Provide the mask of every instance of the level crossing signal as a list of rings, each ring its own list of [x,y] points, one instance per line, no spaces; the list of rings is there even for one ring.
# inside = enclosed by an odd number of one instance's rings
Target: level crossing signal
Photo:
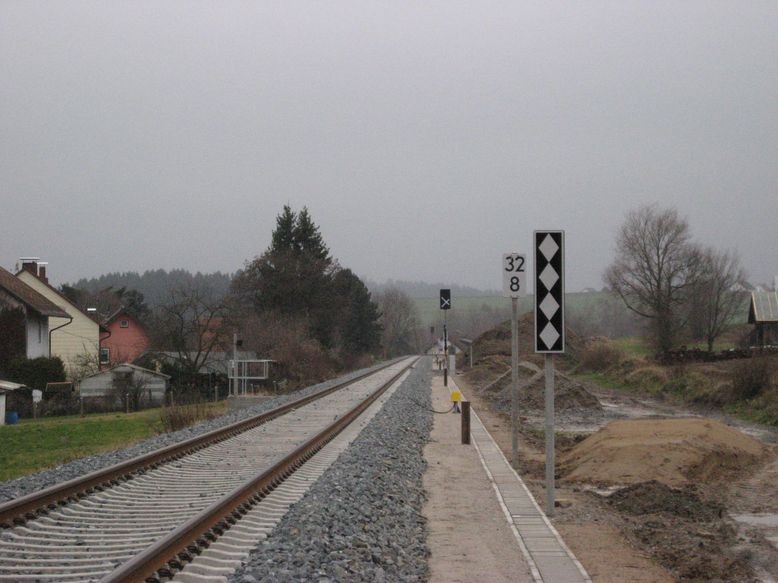
[[[446,310],[451,309],[452,305],[451,296],[451,289],[440,289],[440,310]]]

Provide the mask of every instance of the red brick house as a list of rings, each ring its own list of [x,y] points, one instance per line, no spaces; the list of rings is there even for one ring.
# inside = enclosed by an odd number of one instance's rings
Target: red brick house
[[[123,306],[103,321],[103,326],[109,331],[109,336],[101,341],[100,360],[101,367],[133,362],[144,352],[149,348],[150,342],[148,334],[146,330],[139,320],[127,312]]]

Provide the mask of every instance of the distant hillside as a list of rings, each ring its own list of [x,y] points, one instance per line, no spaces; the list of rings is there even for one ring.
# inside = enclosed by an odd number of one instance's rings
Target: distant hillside
[[[502,292],[495,290],[483,290],[466,286],[460,286],[455,284],[437,283],[431,283],[419,281],[391,280],[379,283],[362,278],[365,283],[371,292],[380,292],[393,287],[398,289],[405,293],[412,298],[438,298],[440,289],[452,289],[452,296],[465,297],[489,297],[500,296]]]
[[[219,272],[205,274],[198,272],[193,274],[183,269],[174,269],[170,271],[159,269],[146,271],[141,274],[134,272],[118,272],[105,274],[95,278],[83,278],[69,285],[92,292],[96,292],[111,286],[115,289],[123,287],[141,292],[144,296],[146,303],[152,307],[165,300],[171,289],[186,285],[207,286],[216,296],[224,296],[228,291],[232,275]]]

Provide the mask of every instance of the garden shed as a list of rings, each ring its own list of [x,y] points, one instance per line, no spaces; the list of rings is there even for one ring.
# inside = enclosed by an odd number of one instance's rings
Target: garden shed
[[[82,398],[103,397],[110,397],[115,396],[117,400],[124,400],[124,395],[128,393],[149,403],[163,403],[168,386],[169,376],[161,373],[134,365],[124,363],[86,377],[79,382],[79,393]]]
[[[0,425],[4,425],[6,421],[6,396],[15,391],[27,389],[24,385],[4,380],[0,380]]]
[[[766,346],[778,346],[778,291],[754,291],[751,295],[751,299],[748,322],[755,326],[751,335],[750,344],[753,346],[765,347]]]

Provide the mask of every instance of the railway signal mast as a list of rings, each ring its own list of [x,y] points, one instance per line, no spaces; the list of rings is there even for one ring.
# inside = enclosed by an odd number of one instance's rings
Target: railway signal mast
[[[547,504],[546,512],[548,516],[553,516],[555,503],[554,406],[554,373],[553,354],[565,353],[564,294],[564,231],[534,231],[535,295],[535,352],[544,354],[545,382],[545,435],[546,465],[545,469]]]
[[[446,315],[448,310],[452,308],[451,293],[451,289],[440,289],[440,309],[443,310],[444,318],[444,323],[443,327],[444,337],[444,386],[448,387],[448,352],[447,329]]]

